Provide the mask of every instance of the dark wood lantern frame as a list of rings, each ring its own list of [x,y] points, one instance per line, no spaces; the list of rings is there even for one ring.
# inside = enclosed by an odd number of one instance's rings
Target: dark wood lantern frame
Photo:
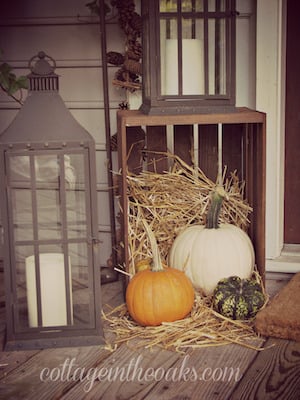
[[[54,73],[55,61],[41,52],[31,59],[29,65],[32,72],[29,76],[30,90],[24,104],[14,120],[0,136],[0,199],[3,233],[6,321],[7,328],[5,350],[20,350],[38,348],[75,346],[102,344],[104,340],[101,319],[101,310],[97,207],[96,182],[95,145],[93,138],[73,117],[58,93],[58,76]]]
[[[183,6],[184,2],[177,0],[175,11],[160,12],[160,0],[144,0],[142,4],[143,32],[143,99],[141,111],[147,114],[182,114],[220,112],[232,112],[235,104],[235,84],[236,22],[236,8],[235,0],[216,0],[214,9],[210,9],[208,0],[203,0],[203,6],[197,9],[195,0],[190,1],[191,8],[186,10]],[[203,65],[195,73],[202,74],[204,80],[202,93],[190,94],[184,94],[183,87],[183,33],[182,26],[184,20],[189,20],[192,39],[196,36],[197,21],[201,21],[203,46]],[[162,75],[161,38],[161,20],[165,21],[166,27],[173,21],[177,35],[177,53],[178,71],[177,94],[170,95],[162,93]],[[213,39],[213,55],[214,65],[212,69],[209,52],[211,52],[210,43]],[[210,38],[209,27],[210,22],[214,22],[214,38]],[[225,71],[223,78],[223,90],[220,89],[221,64]],[[196,56],[189,51],[189,58],[186,62],[193,63]],[[210,88],[210,79],[213,79],[213,93]],[[213,78],[209,77],[209,71],[214,70]],[[224,29],[220,29],[221,19],[224,23]],[[223,60],[221,60],[221,51],[223,51]],[[170,79],[177,79],[174,75]],[[192,81],[193,76],[187,78]]]

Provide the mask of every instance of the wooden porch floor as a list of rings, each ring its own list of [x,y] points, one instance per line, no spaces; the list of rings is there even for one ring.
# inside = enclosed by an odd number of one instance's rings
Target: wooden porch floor
[[[0,352],[0,399],[12,400],[16,399],[47,400],[59,399],[68,400],[74,399],[137,400],[145,399],[182,400],[194,399],[198,400],[271,399],[300,400],[300,342],[289,341],[269,338],[263,345],[268,348],[260,352],[236,345],[230,345],[193,350],[184,355],[160,349],[135,349],[133,344],[129,347],[125,343],[112,353],[100,346],[10,352]],[[102,285],[103,305],[108,304],[113,307],[123,302],[121,281]],[[278,274],[267,274],[267,290],[270,295],[274,295],[290,279],[290,275]],[[0,333],[3,345],[5,328],[3,296],[0,296]]]

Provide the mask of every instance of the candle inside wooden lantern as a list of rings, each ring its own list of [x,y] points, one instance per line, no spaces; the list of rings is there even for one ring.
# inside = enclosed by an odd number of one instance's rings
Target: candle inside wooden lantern
[[[60,253],[45,253],[40,255],[40,283],[42,320],[42,326],[46,327],[57,326],[64,326],[68,324],[67,317],[67,298],[65,272],[64,259],[64,254]],[[35,264],[35,256],[32,255],[26,258],[26,273],[27,297],[29,324],[30,327],[38,327],[37,289],[37,284]],[[72,299],[70,299],[71,305],[71,311],[72,309]],[[70,259],[69,261],[69,272],[70,270]]]

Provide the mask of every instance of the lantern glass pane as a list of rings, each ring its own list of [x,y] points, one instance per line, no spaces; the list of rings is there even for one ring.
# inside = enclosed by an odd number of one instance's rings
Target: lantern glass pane
[[[61,225],[60,202],[60,195],[58,187],[51,189],[47,189],[39,187],[36,191],[37,210],[38,230],[38,236],[39,240],[61,239]]]
[[[177,12],[177,0],[160,0],[160,12]]]
[[[226,29],[225,19],[209,19],[208,24],[209,49],[208,53],[209,61],[209,95],[222,95],[226,94],[226,42],[225,27]]]
[[[185,12],[192,12],[197,11],[195,12],[203,11],[203,0],[190,0],[182,2],[182,11]]]
[[[204,23],[202,18],[183,18],[181,22],[181,27],[182,31],[178,35],[178,19],[170,19],[161,18],[160,25],[161,77],[161,93],[163,96],[202,95],[205,93],[205,86],[204,82],[205,78],[204,69]]]
[[[16,241],[29,240],[33,240],[33,225],[32,202],[32,195],[31,191],[25,188],[17,188],[11,190],[11,206],[14,211],[13,216],[14,237]]]
[[[87,237],[87,227],[88,223],[86,209],[87,211],[86,197],[86,193],[88,189],[86,179],[87,173],[85,170],[84,158],[83,154],[70,154],[66,168],[65,176],[69,175],[69,182],[66,189],[66,213],[68,232],[68,238],[70,239]],[[66,157],[65,162],[66,164]]]
[[[23,330],[29,328],[28,307],[28,288],[26,278],[25,260],[28,256],[33,254],[34,251],[32,246],[16,246],[15,250],[14,271],[12,271],[15,277],[15,300],[14,311],[15,325],[19,327],[19,330]]]
[[[92,281],[93,283],[92,271],[89,267],[89,253],[92,249],[88,247],[86,241],[84,242],[75,243],[69,245],[69,252],[71,263],[72,296],[72,303],[73,323],[75,327],[92,325],[93,321],[93,300],[92,296],[93,292]]]
[[[204,71],[204,42],[203,35],[204,26],[203,19],[195,18],[184,18],[182,22],[182,30],[183,28],[182,37],[182,95],[200,95],[205,93],[205,86],[204,82],[205,78]]]
[[[216,10],[216,0],[208,0],[208,11],[212,12]]]
[[[37,222],[38,240],[58,239],[61,239],[61,212],[60,203],[61,199],[60,192],[60,176],[59,163],[57,154],[36,155],[34,158],[35,173],[34,175],[36,179],[33,185],[34,195],[36,196],[37,214]]]
[[[22,240],[33,240],[33,227],[32,204],[32,193],[30,189],[31,185],[30,172],[30,157],[26,156],[20,156],[16,155],[8,158],[8,180],[12,189],[11,190],[11,203],[10,203],[13,226],[15,240],[19,241]]]
[[[94,325],[93,286],[93,275],[92,269],[89,265],[90,249],[86,242],[82,242],[70,244],[66,252],[60,245],[45,245],[39,246],[37,259],[35,258],[33,246],[16,246],[15,274],[16,284],[15,311],[14,316],[16,320],[17,331],[23,331],[29,328],[48,328],[60,326],[79,328],[90,327]]]
[[[86,237],[87,233],[86,205],[86,198],[84,190],[69,190],[66,194],[67,212],[67,216],[68,236],[70,239]]]
[[[221,11],[225,11],[226,5],[226,0],[208,0],[208,11],[210,12]]]
[[[28,188],[30,184],[31,180],[30,163],[30,157],[26,155],[11,155],[9,158],[8,171],[9,175],[9,179],[15,187]]]
[[[34,253],[26,257],[24,261],[27,293],[26,292],[28,312],[28,324],[30,328],[38,327],[43,328],[48,328],[60,326],[72,326],[73,322],[71,289],[71,266],[70,257],[66,254],[64,254],[62,246],[58,245],[44,245],[35,249],[37,258]]]
[[[177,95],[179,90],[178,83],[178,42],[177,19],[161,19],[160,22],[160,49],[161,71],[161,95]]]

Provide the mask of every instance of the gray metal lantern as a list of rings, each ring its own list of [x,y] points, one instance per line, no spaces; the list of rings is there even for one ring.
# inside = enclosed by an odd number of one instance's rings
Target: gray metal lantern
[[[21,109],[11,124],[0,136],[0,156],[1,212],[4,235],[4,268],[6,293],[7,333],[6,350],[19,349],[87,345],[103,343],[103,338],[100,315],[100,280],[97,256],[98,251],[95,167],[95,146],[93,138],[73,117],[65,105],[58,92],[58,76],[54,73],[55,61],[41,52],[30,60],[29,93]]]
[[[143,31],[143,101],[141,109],[144,113],[151,114],[216,112],[233,111],[235,104],[235,17],[235,0],[143,0],[142,5]]]

